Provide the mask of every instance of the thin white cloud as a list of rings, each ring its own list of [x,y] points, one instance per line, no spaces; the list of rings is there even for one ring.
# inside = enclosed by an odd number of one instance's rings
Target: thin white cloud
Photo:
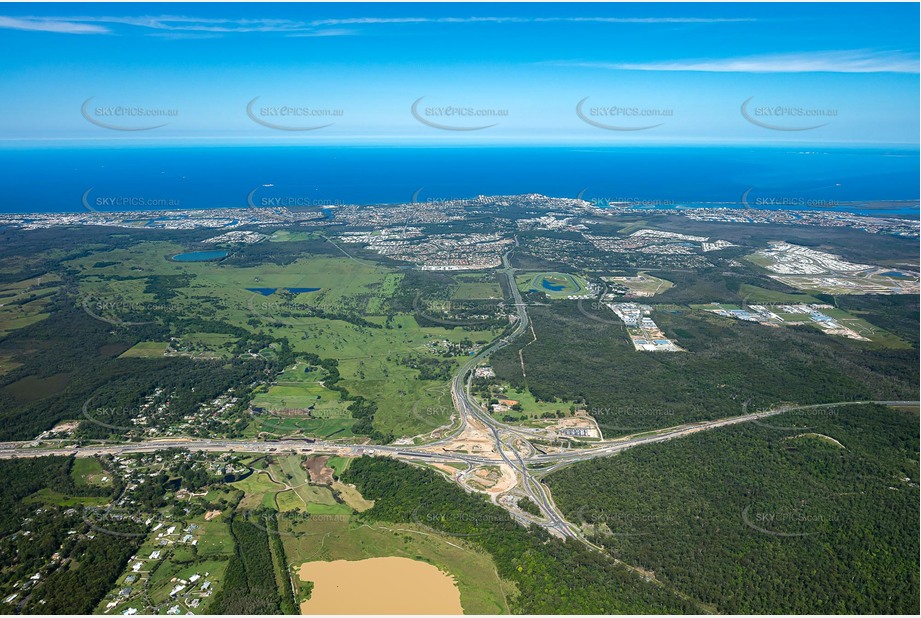
[[[294,37],[324,37],[347,36],[358,34],[357,31],[349,29],[337,28],[338,29],[314,30],[316,31],[291,33],[287,36]]]
[[[124,25],[159,30],[186,32],[202,32],[223,34],[246,33],[267,33],[276,32],[280,33],[301,32],[310,29],[308,25],[302,22],[280,19],[223,19],[199,18],[180,16],[139,16],[137,17],[107,17],[85,18],[69,18],[76,20],[83,20]]]
[[[461,24],[468,23],[548,23],[561,22],[645,24],[701,24],[747,22],[757,21],[752,18],[712,18],[678,17],[625,18],[603,17],[442,17],[438,18],[416,17],[383,18],[371,17],[359,17],[357,18],[336,18],[313,21],[309,24],[314,26],[325,25],[365,25],[388,24],[433,23]]]
[[[88,16],[56,17],[43,18],[33,17],[13,18],[0,16],[0,28],[54,32],[68,32],[98,34],[109,34],[112,30],[104,25],[116,25],[134,27],[160,31],[209,33],[217,34],[252,33],[264,32],[279,33],[309,32],[316,29],[306,22],[278,19],[218,19],[177,16],[138,16],[134,17]]]
[[[634,71],[760,73],[797,73],[820,72],[845,73],[919,73],[919,58],[917,54],[895,51],[849,50],[777,54],[731,58],[678,60],[668,61],[626,63],[620,62],[597,62],[559,61],[547,63],[555,66]]]
[[[23,19],[0,16],[0,29],[9,29],[27,31],[33,31],[76,34],[106,34],[110,32],[108,28],[90,23],[80,23],[80,20],[70,21],[59,19],[21,18]]]
[[[88,34],[107,34],[111,31],[101,24],[112,24],[178,32],[202,32],[220,34],[249,33],[281,33],[285,34],[304,33],[308,35],[315,32],[314,36],[336,36],[341,34],[322,34],[318,28],[363,25],[438,24],[518,24],[563,22],[576,23],[659,24],[709,24],[756,21],[750,18],[653,17],[646,18],[590,17],[398,17],[391,18],[371,17],[335,18],[304,21],[281,19],[248,19],[208,18],[162,15],[129,17],[101,16],[50,17],[46,18],[33,17],[13,18],[0,16],[0,28]],[[355,34],[354,31],[337,30],[333,28],[324,32]]]

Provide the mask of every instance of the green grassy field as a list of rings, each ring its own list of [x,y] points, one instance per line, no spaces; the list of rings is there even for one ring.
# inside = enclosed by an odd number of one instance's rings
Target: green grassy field
[[[634,232],[638,231],[647,227],[647,221],[643,220],[638,221],[634,222],[620,228],[618,232],[623,235],[628,235]]]
[[[745,255],[743,259],[755,265],[765,269],[769,266],[771,266],[775,263],[774,259],[768,256],[764,255],[760,253],[754,253],[746,256]]]
[[[354,425],[355,420],[350,418],[322,419],[298,418],[284,418],[272,416],[255,418],[244,432],[244,436],[251,437],[263,433],[279,437],[300,434],[319,437],[324,439],[331,438],[337,439],[355,437],[350,428]]]
[[[728,311],[740,309],[741,307],[737,305],[724,303],[710,303],[706,304],[693,304],[689,305],[690,308],[698,310],[712,310],[719,309]]]
[[[311,502],[307,505],[306,510],[308,513],[316,515],[350,515],[353,511],[347,504],[334,504],[330,505]]]
[[[801,303],[810,304],[822,302],[812,296],[806,294],[792,293],[787,293],[771,290],[748,284],[741,284],[739,294],[743,298],[750,304],[769,303],[784,303],[797,304]]]
[[[121,354],[120,358],[159,358],[163,357],[166,351],[169,346],[169,342],[139,342],[128,350]]]
[[[350,429],[354,422],[347,409],[349,402],[341,400],[340,392],[327,389],[321,383],[326,374],[321,368],[312,367],[307,372],[308,364],[299,362],[286,370],[266,392],[257,392],[251,405],[279,415],[259,416],[247,429],[248,436],[264,433],[280,436],[299,434],[324,438],[348,438],[353,436]]]
[[[313,350],[321,356],[338,358],[342,382],[350,393],[374,400],[379,405],[374,424],[382,433],[391,432],[395,435],[413,435],[429,431],[449,419],[450,398],[442,382],[418,379],[418,371],[398,363],[398,359],[419,354],[431,354],[426,347],[435,341],[446,340],[457,343],[467,337],[476,342],[485,342],[492,338],[492,333],[479,331],[472,333],[458,328],[420,327],[412,316],[398,315],[393,319],[394,329],[366,329],[360,333],[351,325],[338,322],[316,321],[316,338],[306,341],[293,341],[295,349]],[[437,417],[424,415],[424,410],[444,410],[444,415]]]
[[[233,553],[234,545],[228,526],[223,520],[223,516],[205,522],[203,515],[194,520],[199,527],[197,550],[197,555],[204,559],[217,556],[225,556]]]
[[[364,498],[358,490],[352,485],[342,483],[336,480],[332,485],[333,490],[337,492],[339,497],[352,509],[358,512],[363,512],[373,507],[374,503]]]
[[[664,292],[674,286],[673,283],[667,280],[652,276],[640,271],[635,277],[622,277],[618,276],[610,277],[604,277],[605,280],[627,288],[630,292],[639,296],[652,296]]]
[[[230,484],[236,488],[243,491],[246,494],[239,504],[239,508],[244,509],[254,509],[264,504],[264,497],[269,496],[274,497],[274,494],[285,489],[285,486],[272,480],[266,472],[257,471],[245,479]]]
[[[276,479],[288,483],[292,488],[294,492],[305,504],[315,501],[322,503],[334,503],[330,492],[322,487],[309,485],[309,475],[303,463],[305,458],[295,455],[274,457],[270,459],[269,473]]]
[[[290,490],[285,490],[274,495],[274,508],[281,512],[304,511],[306,507],[303,502],[296,493]]]
[[[303,464],[304,458],[299,455],[268,456],[265,471],[260,471],[243,480],[232,484],[235,488],[244,491],[246,495],[240,505],[241,509],[252,509],[260,506],[282,512],[298,511],[315,514],[349,515],[353,512],[351,507],[336,500],[330,487],[310,484],[309,474]],[[336,464],[343,465],[341,461]]]
[[[347,470],[353,459],[336,456],[328,458],[327,465],[335,470],[335,476],[340,476]]]
[[[90,457],[75,458],[71,472],[74,483],[77,487],[100,486],[111,486],[113,482],[110,474],[105,471],[98,459]]]
[[[465,274],[455,275],[454,279],[457,283],[452,293],[452,300],[467,300],[502,299],[502,290],[492,273],[487,275],[477,274]]]
[[[166,242],[143,242],[129,249],[118,249],[106,253],[106,259],[117,264],[101,269],[92,266],[100,257],[94,254],[68,263],[82,273],[81,290],[95,299],[102,299],[110,303],[112,312],[128,307],[138,310],[149,310],[151,318],[156,318],[158,311],[184,309],[196,314],[203,314],[205,309],[219,309],[223,317],[263,316],[274,319],[287,309],[292,323],[298,323],[298,304],[310,304],[331,311],[353,306],[356,297],[368,297],[388,272],[386,268],[373,266],[343,258],[308,256],[288,265],[264,264],[254,267],[234,267],[232,258],[222,262],[171,262],[168,257],[184,250],[179,244]],[[180,296],[167,305],[155,303],[152,295],[143,293],[146,276],[188,275],[192,277],[189,285],[178,289]],[[297,295],[297,302],[286,302],[279,293],[265,297],[250,291],[246,288],[321,288],[316,292]]]
[[[493,413],[493,416],[500,418],[505,415],[521,417],[527,417],[528,420],[538,420],[543,413],[551,413],[555,414],[559,411],[564,413],[568,418],[571,402],[554,402],[538,401],[530,391],[515,388],[507,386],[505,392],[498,397],[518,401],[522,408],[521,411],[510,410],[506,412]]]
[[[283,230],[277,230],[267,239],[271,242],[296,242],[313,239],[319,237],[314,232],[307,232]]]
[[[321,368],[308,366],[306,362],[300,361],[283,372],[270,387],[267,392],[257,394],[251,404],[255,407],[261,407],[270,412],[294,408],[306,411],[311,407],[310,416],[322,418],[339,418],[348,417],[347,402],[342,402],[340,393],[326,388],[320,383],[327,376]]]
[[[66,507],[89,506],[101,506],[109,503],[109,499],[104,497],[68,496],[60,493],[49,488],[44,488],[23,499],[23,503],[34,504],[43,504]]]
[[[58,292],[60,286],[47,284],[54,284],[60,281],[60,277],[53,274],[46,274],[41,276],[17,282],[0,285],[0,336],[42,320],[49,315],[44,311],[52,297]]]
[[[234,266],[234,255],[221,262],[173,262],[167,258],[186,249],[172,242],[141,242],[133,247],[82,257],[66,263],[79,273],[81,294],[92,301],[91,307],[105,319],[129,321],[158,321],[168,314],[177,314],[185,318],[219,319],[238,327],[287,339],[296,352],[308,352],[339,360],[341,383],[352,393],[376,401],[375,428],[399,436],[420,434],[448,421],[447,400],[436,382],[418,380],[418,371],[404,365],[403,359],[428,351],[432,342],[446,340],[457,343],[468,337],[481,344],[492,339],[496,332],[466,331],[460,328],[420,327],[412,315],[392,311],[388,305],[404,274],[388,267],[342,258],[307,254],[286,266],[272,263],[242,267]],[[145,291],[149,277],[172,277],[174,295],[166,304]],[[386,328],[370,328],[348,321],[315,316],[314,308],[330,315],[353,315],[383,325],[388,314],[393,317]],[[226,340],[213,333],[195,334],[189,342],[221,351]],[[320,290],[295,296],[280,292],[264,297],[245,288],[300,288],[315,287]],[[476,278],[461,281],[464,295],[479,295],[494,288]],[[267,408],[298,394],[277,389],[260,395]],[[129,355],[155,354],[153,344],[134,348]],[[321,427],[302,425],[301,429],[320,435],[331,427],[327,424]],[[446,410],[443,418],[420,414],[420,410]],[[342,410],[331,403],[331,417]],[[115,265],[95,267],[102,259]]]

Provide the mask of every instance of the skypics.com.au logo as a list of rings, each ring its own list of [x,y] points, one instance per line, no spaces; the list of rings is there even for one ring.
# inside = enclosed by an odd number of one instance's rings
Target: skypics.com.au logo
[[[674,110],[669,108],[650,108],[646,107],[614,105],[606,106],[586,106],[586,102],[592,97],[585,97],[576,104],[576,115],[582,121],[591,126],[609,131],[632,132],[649,130],[662,126],[664,122],[648,124],[648,119],[670,118],[674,116]]]
[[[419,122],[427,126],[444,131],[466,132],[482,130],[497,126],[500,122],[495,122],[488,124],[481,124],[482,119],[505,118],[509,117],[509,110],[501,108],[481,108],[469,106],[444,105],[440,106],[421,106],[424,96],[414,101],[411,107],[411,115]]]
[[[170,122],[159,122],[165,118],[175,118],[179,116],[179,110],[174,108],[154,108],[137,105],[96,105],[92,103],[95,97],[90,97],[84,101],[81,107],[81,115],[90,123],[98,127],[110,130],[130,132],[149,131],[167,126]]]
[[[177,208],[181,206],[179,199],[138,195],[112,195],[108,196],[102,195],[90,197],[96,187],[91,187],[82,194],[81,204],[85,210],[96,215],[102,215],[123,212],[127,210]]]
[[[751,104],[755,97],[751,96],[742,103],[740,110],[742,117],[751,124],[768,130],[787,132],[809,131],[826,126],[829,122],[814,123],[815,119],[837,118],[839,113],[837,109],[825,108],[812,108],[794,105],[778,105],[756,106]]]

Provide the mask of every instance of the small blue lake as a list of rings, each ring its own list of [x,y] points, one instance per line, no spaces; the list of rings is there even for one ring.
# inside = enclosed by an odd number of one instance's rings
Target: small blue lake
[[[566,288],[565,284],[554,284],[546,279],[542,279],[542,288],[552,291],[560,291]]]
[[[230,254],[226,251],[216,250],[204,251],[185,253],[176,255],[171,258],[173,261],[188,262],[194,262],[209,261],[221,259]]]
[[[911,276],[901,272],[895,271],[891,271],[889,272],[881,273],[881,275],[892,278],[905,279],[911,279]]]
[[[246,288],[247,291],[253,292],[265,296],[269,296],[277,292],[280,288]],[[294,294],[298,294],[314,292],[320,290],[320,288],[284,288],[285,291]]]

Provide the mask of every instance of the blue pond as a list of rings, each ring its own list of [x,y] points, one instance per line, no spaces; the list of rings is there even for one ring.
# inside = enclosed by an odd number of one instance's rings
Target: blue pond
[[[911,276],[901,272],[895,271],[891,271],[889,272],[881,273],[882,276],[891,277],[889,278],[910,279]]]
[[[565,288],[565,284],[554,284],[546,279],[542,279],[542,288],[552,291],[560,291]]]
[[[171,257],[173,261],[190,262],[210,261],[220,259],[226,257],[229,253],[226,251],[215,250],[211,251],[204,251],[185,253]]]
[[[279,288],[246,288],[246,290],[266,296],[269,296],[277,292]],[[320,288],[283,288],[289,292],[295,294],[314,292],[320,290]]]

